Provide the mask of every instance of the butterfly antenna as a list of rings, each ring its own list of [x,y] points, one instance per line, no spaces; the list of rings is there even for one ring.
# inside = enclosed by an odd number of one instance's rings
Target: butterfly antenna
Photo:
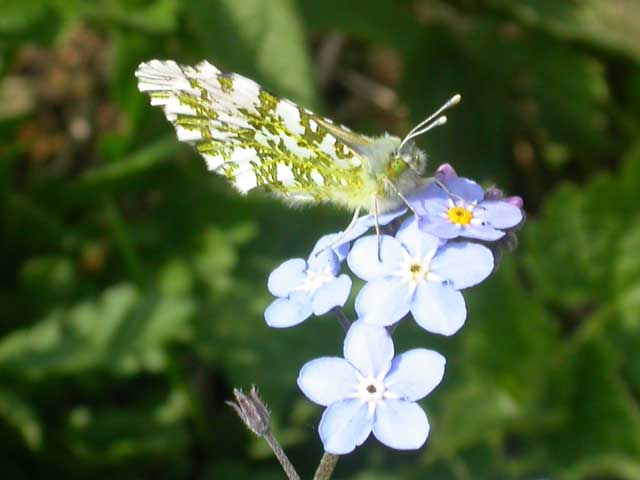
[[[438,116],[444,111],[458,104],[461,100],[461,94],[457,94],[452,97],[436,111],[413,128],[405,137],[402,141],[398,149],[400,151],[407,142],[412,139],[438,126],[444,125],[447,121],[445,116]]]

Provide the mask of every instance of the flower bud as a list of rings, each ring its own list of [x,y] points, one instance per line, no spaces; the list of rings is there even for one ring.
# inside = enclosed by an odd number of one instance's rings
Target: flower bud
[[[238,415],[248,428],[258,436],[264,436],[270,431],[270,415],[267,408],[258,394],[254,385],[247,395],[239,389],[234,389],[235,402],[231,401],[225,402],[235,410]]]

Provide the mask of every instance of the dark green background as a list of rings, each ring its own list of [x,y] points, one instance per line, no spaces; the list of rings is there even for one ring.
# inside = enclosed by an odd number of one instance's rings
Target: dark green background
[[[4,0],[0,5],[0,246],[0,470],[5,479],[279,479],[283,476],[265,445],[247,432],[224,403],[234,386],[259,385],[273,412],[275,431],[305,479],[311,475],[323,449],[315,430],[322,409],[305,400],[294,383],[300,366],[313,357],[339,354],[343,334],[334,318],[313,318],[293,330],[268,330],[261,315],[270,298],[265,288],[268,272],[287,257],[306,255],[318,237],[344,227],[350,214],[325,207],[291,210],[260,193],[241,198],[221,178],[208,174],[192,149],[178,143],[169,124],[137,89],[133,73],[139,61],[166,57],[190,64],[205,58],[224,69],[248,75],[278,93],[366,133],[403,133],[452,94],[460,91],[464,98],[446,126],[420,139],[434,166],[448,161],[462,174],[524,197],[528,216],[517,250],[506,254],[496,275],[467,293],[469,314],[466,326],[453,338],[435,337],[406,322],[395,331],[399,350],[424,346],[444,352],[449,364],[443,384],[423,402],[433,427],[425,449],[398,453],[371,441],[339,462],[335,477],[363,480],[420,479],[640,479],[640,2],[633,0],[339,0],[95,0]]]

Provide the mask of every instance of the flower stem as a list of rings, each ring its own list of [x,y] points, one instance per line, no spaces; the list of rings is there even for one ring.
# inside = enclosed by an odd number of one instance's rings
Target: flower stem
[[[325,452],[315,473],[313,480],[329,480],[332,475],[338,460],[339,456]]]
[[[263,436],[263,437],[270,447],[281,465],[286,475],[289,480],[300,480],[300,478],[294,467],[288,458],[286,454],[282,448],[279,443],[270,431]]]
[[[277,440],[273,435],[271,431],[271,425],[270,414],[264,402],[260,397],[258,393],[257,389],[254,385],[248,393],[245,393],[241,390],[237,388],[233,390],[235,401],[226,402],[236,413],[242,421],[252,432],[265,440],[272,450],[282,467],[286,475],[289,480],[300,480],[299,476],[286,454]]]
[[[348,319],[342,308],[338,306],[333,308],[332,311],[336,316],[340,324],[346,333],[347,332],[348,332],[352,322]]]

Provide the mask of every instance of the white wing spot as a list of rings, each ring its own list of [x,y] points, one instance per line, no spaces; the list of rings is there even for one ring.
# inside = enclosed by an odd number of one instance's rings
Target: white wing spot
[[[250,166],[250,162],[254,162],[261,163],[257,153],[255,149],[253,148],[240,147],[233,150],[233,151],[229,160],[232,162],[236,163],[239,167]]]
[[[278,163],[276,167],[276,176],[277,180],[281,181],[285,186],[294,184],[295,178],[292,169],[287,165],[283,163]]]
[[[324,177],[320,174],[318,170],[314,169],[313,171],[312,169],[310,176],[311,178],[317,185],[322,186],[324,185]]]
[[[267,129],[263,126],[261,131],[264,136],[267,140],[275,145],[278,145],[280,141],[280,136],[277,135],[272,133]]]
[[[172,114],[179,115],[196,116],[197,114],[195,110],[191,107],[187,105],[181,103],[178,97],[172,96],[166,100],[165,107],[165,112],[167,115]]]
[[[174,61],[165,61],[154,60],[140,64],[135,74],[139,78],[138,89],[143,92],[166,91],[182,91],[196,96],[200,93],[191,87],[190,83],[179,66]]]
[[[300,135],[304,134],[305,130],[300,121],[300,113],[297,107],[295,107],[290,101],[280,100],[276,106],[275,110],[277,114],[282,120],[288,130],[293,133]]]
[[[203,156],[205,159],[207,166],[208,170],[212,171],[217,169],[219,167],[225,162],[225,158],[221,155],[217,155],[203,154]]]
[[[238,76],[233,76],[233,96],[237,107],[242,108],[246,108],[256,112],[255,108],[260,102],[259,95],[260,89],[256,83],[246,78]]]
[[[202,132],[198,129],[188,129],[178,125],[175,126],[177,136],[180,141],[188,142],[197,141],[202,139]]]
[[[317,131],[318,127],[317,123],[312,119],[310,119],[309,122],[309,127],[311,131],[315,133]]]
[[[199,63],[194,67],[193,67],[197,72],[193,75],[199,78],[212,78],[216,76],[221,73],[220,70],[207,61],[206,60]]]
[[[339,160],[336,153],[335,147],[336,139],[331,135],[327,133],[318,147],[322,152],[323,152],[331,156],[335,160]]]
[[[252,169],[248,169],[240,172],[235,176],[234,181],[235,185],[240,192],[245,193],[257,186],[257,178],[255,173]]]
[[[230,141],[234,139],[235,139],[235,134],[232,132],[214,130],[210,132],[211,134],[211,138],[222,141]]]
[[[285,145],[286,149],[293,153],[293,154],[302,158],[309,158],[314,156],[313,151],[298,145],[296,140],[284,134],[281,134],[280,137]]]
[[[259,131],[255,133],[254,137],[256,141],[260,144],[265,146],[269,146],[269,140],[265,134]]]

